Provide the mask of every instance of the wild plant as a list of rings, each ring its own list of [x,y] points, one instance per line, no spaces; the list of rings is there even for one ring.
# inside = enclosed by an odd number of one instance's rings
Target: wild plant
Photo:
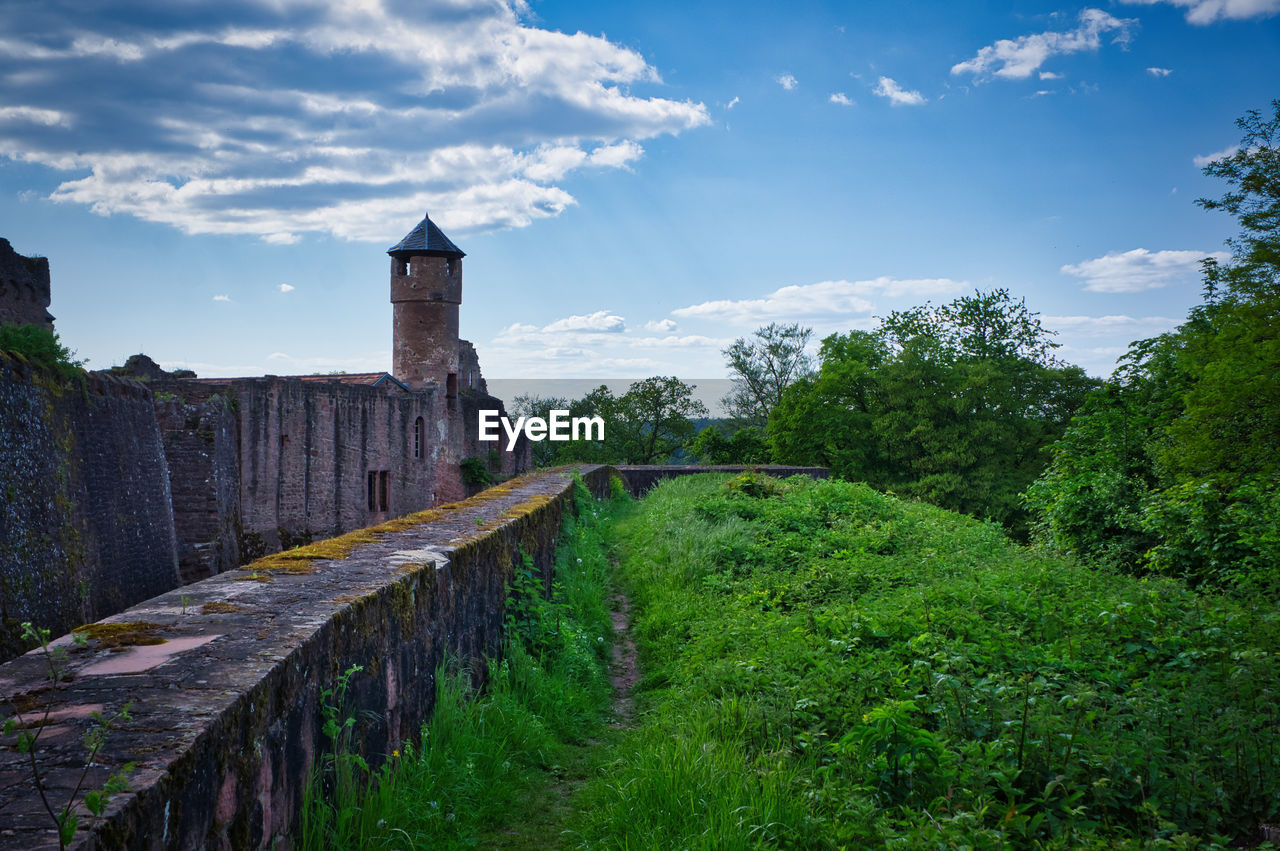
[[[41,710],[26,715],[10,700],[11,715],[2,726],[5,736],[16,735],[15,741],[18,752],[26,757],[33,782],[45,810],[56,827],[60,848],[66,849],[81,826],[77,805],[81,803],[95,822],[103,816],[111,796],[128,789],[127,776],[135,766],[131,761],[110,774],[99,788],[85,789],[89,774],[107,741],[110,731],[118,722],[130,720],[131,703],[126,703],[109,718],[97,711],[91,713],[89,726],[82,738],[85,758],[75,786],[59,808],[43,781],[48,770],[41,767],[39,742],[51,719],[59,694],[69,677],[65,647],[51,644],[49,630],[35,627],[28,621],[22,624],[22,639],[36,644],[47,665],[47,678],[52,686]],[[72,633],[73,642],[83,645],[87,640],[83,634]]]

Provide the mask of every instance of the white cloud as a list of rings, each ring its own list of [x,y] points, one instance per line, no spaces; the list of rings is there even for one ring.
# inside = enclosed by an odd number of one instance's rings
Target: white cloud
[[[797,80],[792,74],[783,74],[777,78],[777,81],[784,89],[789,91],[794,89],[799,85]]]
[[[1145,70],[1154,77],[1161,78],[1166,77],[1172,73],[1173,73],[1172,69],[1157,67],[1149,67]]]
[[[231,298],[227,295],[223,294],[213,296],[212,300],[215,302],[222,302],[227,303],[231,302]]]
[[[1039,79],[1043,81],[1061,79],[1065,76],[1063,74],[1049,71],[1041,71],[1039,74]]]
[[[738,96],[734,96],[728,103],[726,106],[726,110],[731,110],[740,102],[740,98]]]
[[[925,103],[926,99],[918,91],[910,90],[905,90],[893,79],[885,76],[881,76],[874,91],[876,95],[890,99],[893,106],[907,105],[920,105]]]
[[[1179,324],[1179,320],[1160,316],[1134,317],[1123,315],[1086,316],[1082,315],[1051,316],[1041,316],[1041,323],[1045,328],[1075,337],[1084,336],[1098,337],[1125,334],[1135,338],[1156,335],[1172,328]]]
[[[1198,25],[1206,25],[1219,20],[1242,20],[1252,18],[1267,17],[1280,13],[1280,0],[1121,0],[1121,2],[1131,4],[1152,5],[1166,2],[1178,7],[1187,9],[1186,20],[1190,23]]]
[[[852,101],[844,92],[837,92],[831,94],[829,97],[829,102],[835,104],[845,106],[852,106]]]
[[[626,329],[624,317],[610,313],[606,310],[600,310],[586,315],[573,315],[555,321],[545,326],[541,331],[549,333],[576,332],[609,333],[621,333]]]
[[[1232,145],[1224,149],[1207,155],[1198,155],[1193,158],[1193,162],[1197,168],[1202,168],[1214,162],[1234,156],[1240,149],[1238,145]]]
[[[1200,262],[1208,256],[1223,262],[1230,257],[1226,252],[1207,252],[1191,250],[1164,250],[1151,252],[1142,247],[1124,252],[1111,252],[1102,257],[1062,266],[1059,271],[1085,280],[1085,290],[1107,293],[1130,293],[1159,288],[1175,282],[1193,279],[1199,274]]]
[[[1076,29],[1065,32],[1048,32],[998,40],[994,44],[981,48],[973,58],[955,65],[950,69],[953,75],[972,74],[979,80],[995,77],[1007,79],[1025,79],[1033,75],[1051,56],[1099,50],[1102,33],[1115,32],[1112,43],[1126,44],[1130,39],[1129,28],[1138,22],[1134,19],[1119,19],[1099,9],[1085,9],[1079,14],[1080,24]]]
[[[345,239],[388,241],[399,237],[426,210],[451,234],[522,226],[568,209],[576,200],[556,182],[579,170],[627,168],[644,154],[641,141],[710,123],[705,105],[643,93],[644,86],[660,92],[661,76],[637,51],[600,37],[543,30],[523,19],[524,3],[466,0],[429,4],[276,2],[243,4],[190,0],[172,15],[124,17],[102,3],[81,8],[74,17],[47,13],[48,0],[10,0],[5,6],[5,33],[0,36],[0,76],[7,82],[0,112],[0,157],[68,173],[50,198],[87,207],[102,215],[123,214],[196,233],[251,234],[275,243],[292,243],[308,233],[329,233]]]
[[[278,288],[281,293],[288,293],[294,291],[296,288],[292,285],[285,283],[281,283]]]
[[[660,320],[651,320],[646,322],[643,327],[647,331],[658,333],[668,333],[675,330],[678,326],[674,320],[668,319],[662,319]]]
[[[729,322],[742,325],[774,321],[838,320],[847,317],[869,314],[873,308],[870,296],[927,296],[955,292],[966,285],[946,278],[904,280],[881,277],[876,279],[852,282],[844,280],[785,286],[761,298],[709,301],[673,310],[671,314],[683,318]]]
[[[661,337],[639,337],[630,341],[630,345],[641,348],[710,348],[718,350],[732,344],[732,338],[719,338],[702,335],[687,335],[681,336],[669,335]]]
[[[71,116],[61,111],[29,106],[2,106],[0,110],[0,124],[12,122],[21,122],[48,127],[60,126],[69,128],[73,122]]]

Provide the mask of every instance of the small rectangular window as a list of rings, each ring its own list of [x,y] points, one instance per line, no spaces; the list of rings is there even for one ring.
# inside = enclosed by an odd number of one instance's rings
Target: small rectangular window
[[[390,471],[368,471],[367,476],[367,507],[370,512],[385,512],[389,511],[390,479]]]

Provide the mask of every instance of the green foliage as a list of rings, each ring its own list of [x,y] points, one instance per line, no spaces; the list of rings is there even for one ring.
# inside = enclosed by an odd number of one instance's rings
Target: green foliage
[[[1280,314],[1280,101],[1275,102],[1276,117],[1267,122],[1255,111],[1238,122],[1245,134],[1237,154],[1206,166],[1204,173],[1225,179],[1231,187],[1221,200],[1199,200],[1206,209],[1223,210],[1237,217],[1242,233],[1227,243],[1234,251],[1230,264],[1205,261],[1205,299],[1175,331],[1134,343],[1107,389],[1095,393],[1054,451],[1052,465],[1027,493],[1027,503],[1036,515],[1037,536],[1058,548],[1136,571],[1152,569],[1253,594],[1280,587],[1280,567],[1274,546],[1280,468]]]
[[[1136,579],[1012,545],[996,526],[838,481],[785,480],[785,491],[767,498],[708,475],[663,482],[620,527],[620,576],[633,597],[637,641],[644,670],[641,722],[585,795],[575,835],[584,847],[662,848],[861,847],[1214,848],[1280,816],[1279,618],[1270,599],[1245,603],[1195,591],[1165,578]]]
[[[17,353],[29,361],[52,372],[68,381],[82,381],[84,376],[82,368],[83,361],[74,360],[74,353],[62,345],[56,333],[51,329],[40,325],[0,323],[0,351]]]
[[[462,480],[469,487],[486,487],[494,483],[496,479],[490,471],[487,459],[476,457],[463,458],[460,464]]]
[[[769,464],[770,450],[763,429],[755,426],[740,426],[727,435],[724,426],[714,424],[706,426],[686,447],[702,464],[721,465],[752,464]]]
[[[1186,578],[1195,583],[1207,582],[1220,587],[1229,587],[1246,594],[1262,594],[1273,598],[1280,585],[1280,491],[1271,478],[1254,477],[1241,481],[1229,476],[1188,480],[1151,495],[1145,502],[1141,524],[1157,543],[1146,554],[1146,565],[1156,571]]]
[[[739,338],[723,352],[732,375],[732,389],[722,402],[731,416],[743,424],[763,428],[787,387],[812,373],[812,364],[806,349],[813,332],[797,323],[786,325],[772,323],[753,332],[753,338]]]
[[[942,507],[1001,522],[1019,537],[1025,536],[1027,515],[1019,496],[1048,463],[1047,448],[1062,432],[1093,382],[1079,368],[1062,366],[1050,356],[1054,345],[1034,314],[1003,290],[963,297],[940,307],[926,305],[886,316],[878,333],[856,331],[823,340],[817,377],[796,382],[782,397],[767,430],[776,462],[827,466],[838,476],[926,500]]]

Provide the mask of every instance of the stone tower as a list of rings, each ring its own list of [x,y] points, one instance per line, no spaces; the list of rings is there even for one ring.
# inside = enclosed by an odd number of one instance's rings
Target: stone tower
[[[459,308],[462,298],[461,260],[465,256],[429,218],[425,217],[404,239],[387,251],[391,258],[391,301],[393,305],[393,376],[411,387],[419,388],[434,382],[443,389],[450,409],[456,408],[459,365]]]

